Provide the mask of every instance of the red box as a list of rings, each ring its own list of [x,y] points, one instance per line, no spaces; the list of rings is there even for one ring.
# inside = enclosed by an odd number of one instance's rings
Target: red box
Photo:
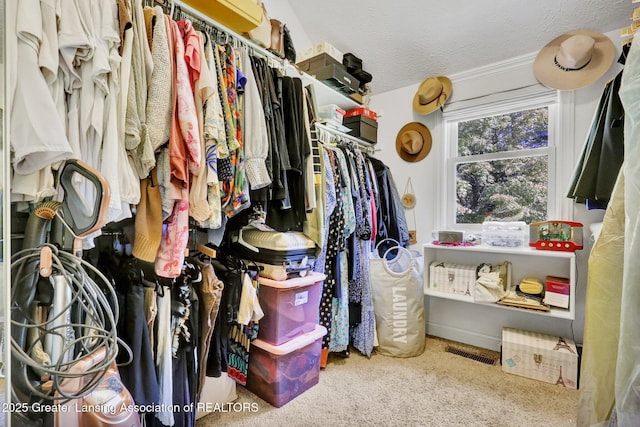
[[[279,346],[273,346],[259,339],[252,341],[250,353],[246,388],[275,407],[281,407],[319,382],[320,361],[322,338],[327,332],[325,327],[318,325],[313,330]]]
[[[377,121],[377,113],[373,111],[363,107],[359,107],[351,110],[349,110],[345,113],[344,117],[351,117],[361,115],[369,118],[372,120]]]
[[[259,322],[258,338],[272,345],[279,345],[295,338],[305,333],[312,331],[319,322],[319,306],[325,275],[314,272],[310,272],[305,276],[282,281],[278,281],[262,277],[258,279],[260,286],[258,294],[260,305],[265,315]]]
[[[544,302],[550,305],[563,308],[569,308],[570,287],[570,281],[568,278],[553,276],[546,276],[545,291],[545,295]]]

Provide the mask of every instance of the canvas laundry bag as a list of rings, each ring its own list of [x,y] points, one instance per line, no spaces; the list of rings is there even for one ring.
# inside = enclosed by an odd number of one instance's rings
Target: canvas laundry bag
[[[419,251],[411,251],[399,246],[395,246],[388,249],[381,258],[374,250],[370,263],[370,281],[372,289],[378,345],[377,349],[380,354],[396,357],[413,357],[422,354],[424,350],[426,329],[425,321],[423,283],[423,257]]]

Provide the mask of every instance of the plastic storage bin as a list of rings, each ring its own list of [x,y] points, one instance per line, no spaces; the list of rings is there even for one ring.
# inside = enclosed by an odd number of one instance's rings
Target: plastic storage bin
[[[341,108],[335,104],[329,104],[327,105],[323,105],[318,108],[318,115],[321,120],[328,120],[333,122],[339,125],[342,125],[343,121],[346,111]]]
[[[281,407],[310,388],[318,383],[319,379],[322,338],[327,332],[325,327],[317,325],[313,330],[279,346],[275,346],[258,339],[252,342],[250,353],[246,388],[275,407]]]
[[[265,315],[260,321],[260,326],[258,334],[259,339],[273,345],[279,345],[295,338],[305,333],[313,331],[315,327],[319,322],[319,305],[325,274],[310,272],[306,276],[282,281],[276,281],[271,279],[260,277],[259,301]]]
[[[529,226],[524,222],[510,222],[484,221],[482,228],[482,244],[486,246],[501,247],[524,247],[528,245],[528,238]]]

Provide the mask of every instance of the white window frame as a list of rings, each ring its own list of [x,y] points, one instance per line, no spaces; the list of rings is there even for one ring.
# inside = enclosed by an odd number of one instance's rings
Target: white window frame
[[[445,145],[443,152],[444,157],[443,161],[444,169],[440,188],[445,192],[440,199],[445,201],[441,210],[440,229],[459,230],[471,233],[481,232],[481,224],[456,224],[456,215],[457,201],[455,188],[456,180],[456,164],[460,161],[469,160],[469,156],[457,157],[458,136],[456,123],[486,117],[549,106],[549,122],[548,147],[534,150],[524,150],[516,152],[493,153],[488,155],[475,156],[475,160],[496,160],[527,156],[536,153],[548,155],[548,194],[547,219],[571,219],[573,215],[573,204],[565,197],[570,176],[574,150],[574,104],[572,91],[555,91],[543,90],[538,93],[524,95],[520,97],[477,104],[450,112],[445,112],[443,116],[443,129]]]

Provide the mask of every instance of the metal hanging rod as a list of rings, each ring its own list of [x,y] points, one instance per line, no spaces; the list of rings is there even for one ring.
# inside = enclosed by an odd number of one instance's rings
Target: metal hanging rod
[[[316,122],[315,125],[319,131],[328,133],[341,139],[352,143],[358,148],[362,151],[364,151],[369,154],[372,155],[377,151],[372,144],[353,136],[330,127],[321,123]]]
[[[244,36],[232,30],[205,14],[179,0],[154,0],[155,3],[165,8],[169,8],[173,11],[177,7],[182,13],[194,18],[218,30],[237,42],[251,49],[257,54],[267,58],[270,61],[275,61],[283,70],[290,64],[288,60],[281,58],[255,43]]]

